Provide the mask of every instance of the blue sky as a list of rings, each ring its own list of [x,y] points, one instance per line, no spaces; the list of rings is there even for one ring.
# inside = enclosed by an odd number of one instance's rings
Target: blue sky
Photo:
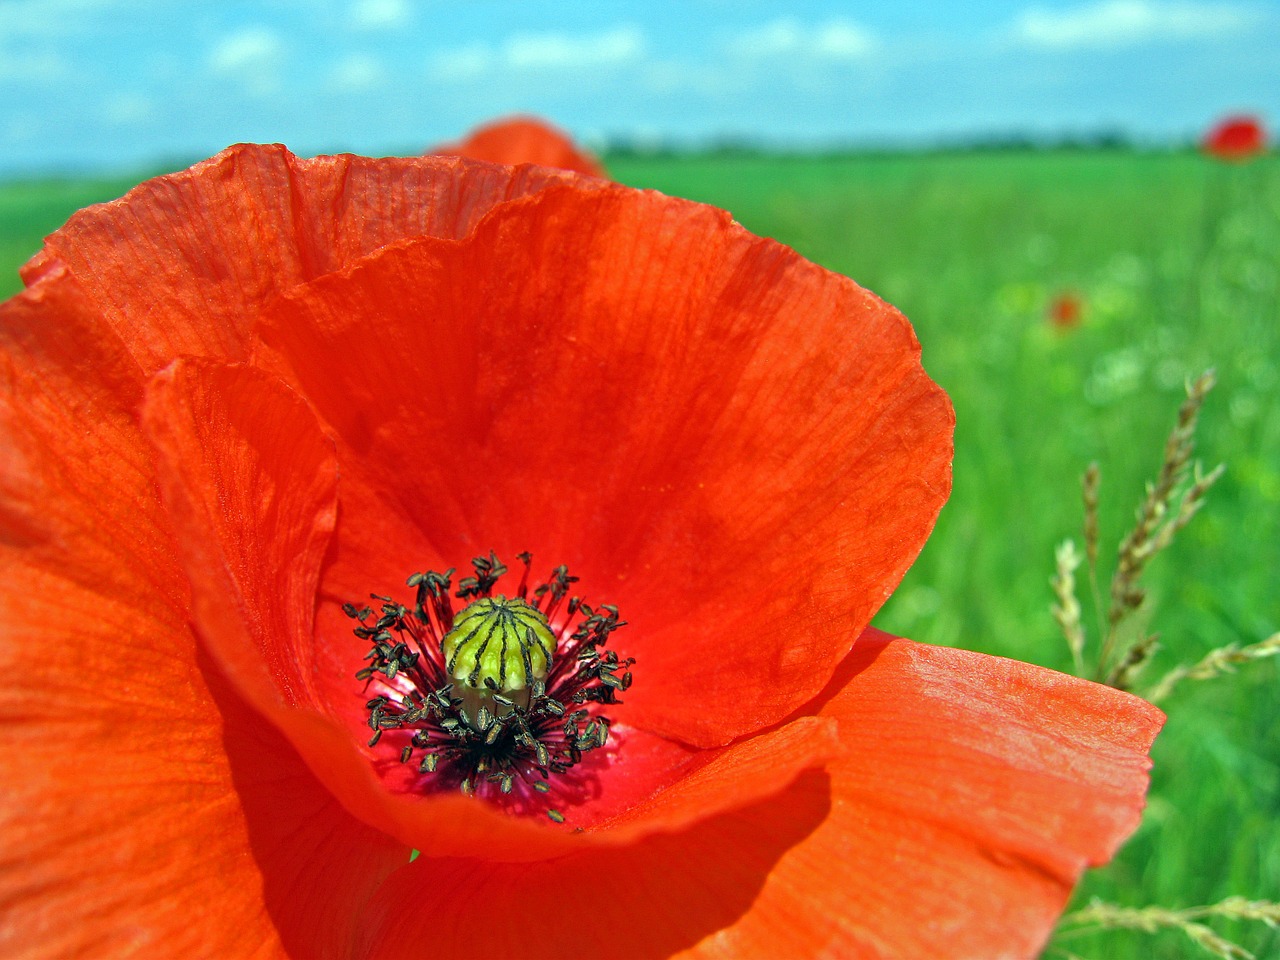
[[[0,0],[0,172],[37,172],[54,169],[118,169],[207,155],[236,140],[283,141],[301,154],[345,150],[378,154],[416,152],[496,115],[520,111],[545,115],[591,144],[612,137],[689,142],[745,136],[782,145],[897,143],[1015,132],[1054,135],[1117,128],[1144,139],[1188,138],[1226,111],[1251,111],[1280,124],[1280,0],[971,0],[964,2],[833,3],[816,0],[703,0],[573,3],[410,0]]]

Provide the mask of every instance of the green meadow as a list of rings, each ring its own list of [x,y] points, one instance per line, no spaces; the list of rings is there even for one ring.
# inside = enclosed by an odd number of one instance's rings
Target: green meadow
[[[1280,627],[1280,158],[1228,166],[1186,151],[1141,153],[1117,150],[777,157],[742,154],[608,158],[617,180],[726,207],[742,224],[850,277],[899,307],[916,326],[927,371],[950,393],[958,416],[953,494],[919,560],[876,621],[882,628],[917,640],[960,646],[1070,670],[1071,656],[1049,612],[1055,545],[1070,536],[1081,543],[1080,473],[1094,459],[1101,465],[1101,581],[1104,594],[1118,543],[1160,460],[1187,379],[1215,367],[1219,383],[1203,407],[1197,454],[1207,467],[1228,464],[1202,511],[1148,570],[1147,627],[1162,645],[1138,688],[1219,646],[1258,642]],[[1087,876],[1075,905],[1096,897],[1127,906],[1190,907],[1234,896],[1280,901],[1280,658],[1243,665],[1235,675],[1181,684],[1163,704],[1170,719],[1155,747],[1152,794],[1142,828],[1112,864]],[[17,291],[16,268],[75,208],[119,195],[138,178],[0,184],[0,295]],[[1061,938],[1045,956],[1181,958],[1205,955],[1180,931],[1156,933],[1103,932]],[[1214,921],[1209,925],[1260,957],[1280,955],[1280,934],[1259,923]],[[1079,295],[1084,310],[1078,327],[1059,331],[1047,321],[1048,304],[1065,291]],[[1091,643],[1099,636],[1083,566],[1078,573]]]

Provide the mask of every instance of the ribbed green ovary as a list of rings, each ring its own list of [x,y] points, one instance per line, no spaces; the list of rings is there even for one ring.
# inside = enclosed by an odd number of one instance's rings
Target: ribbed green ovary
[[[442,650],[449,673],[457,685],[471,688],[483,695],[496,687],[496,692],[523,705],[528,703],[528,687],[536,680],[545,680],[552,662],[556,641],[544,615],[523,600],[498,595],[475,601],[460,612],[442,642]]]

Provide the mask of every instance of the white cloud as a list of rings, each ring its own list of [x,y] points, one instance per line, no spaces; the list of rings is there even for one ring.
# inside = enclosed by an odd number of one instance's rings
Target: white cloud
[[[1196,0],[1104,0],[1099,3],[1067,10],[1051,10],[1037,7],[1025,11],[1016,19],[1009,32],[1013,40],[1021,45],[1057,49],[1116,48],[1157,41],[1217,37],[1241,32],[1257,22],[1260,17],[1255,9],[1237,4],[1200,2]]]
[[[788,18],[775,21],[740,34],[731,41],[730,46],[731,51],[741,56],[752,57],[767,57],[797,52],[804,42],[805,30],[798,21],[792,18]]]
[[[641,62],[646,56],[647,44],[644,32],[636,26],[623,25],[597,34],[521,33],[510,36],[497,47],[482,43],[476,43],[437,54],[430,63],[430,71],[436,79],[458,81],[471,80],[487,74],[573,71],[585,68],[610,68]]]
[[[92,12],[107,9],[116,5],[112,0],[0,0],[0,36],[31,36],[56,35],[71,32]]]
[[[506,63],[516,69],[556,69],[617,64],[641,59],[645,52],[645,36],[637,26],[620,26],[604,33],[589,35],[575,35],[560,33],[540,33],[518,34],[507,39],[503,46],[503,56]]]
[[[497,58],[492,48],[482,43],[475,43],[437,55],[432,63],[432,74],[443,79],[468,80],[481,76],[495,67]]]
[[[869,30],[851,21],[837,20],[820,27],[814,36],[814,48],[819,55],[836,59],[859,59],[873,52],[878,44],[878,40]]]
[[[371,56],[360,54],[351,54],[339,61],[330,72],[329,79],[331,85],[343,91],[362,91],[378,87],[386,81],[387,75],[380,61]]]
[[[877,50],[880,42],[872,31],[853,21],[841,18],[817,25],[807,25],[794,18],[782,18],[739,34],[728,43],[730,52],[742,58],[761,59],[780,57],[839,61],[860,60]]]
[[[239,81],[252,93],[263,95],[273,92],[279,85],[279,69],[284,53],[284,45],[274,31],[254,26],[224,36],[213,46],[208,57],[208,66],[214,74]]]
[[[249,28],[223,37],[215,45],[209,54],[209,66],[218,74],[235,74],[267,67],[277,62],[282,52],[282,45],[276,34],[266,28]]]
[[[6,54],[0,57],[0,81],[34,83],[46,83],[65,80],[71,77],[73,72],[69,64],[64,58],[52,53]]]
[[[713,65],[688,63],[677,60],[659,60],[646,65],[640,80],[646,88],[660,95],[691,94],[706,97],[714,97],[727,95],[736,96],[742,94],[739,80],[732,71],[725,71]]]
[[[109,98],[104,104],[102,110],[103,119],[111,124],[121,126],[136,126],[144,123],[153,118],[155,110],[155,103],[149,98],[135,94],[118,94]]]
[[[355,0],[350,9],[350,21],[355,28],[366,30],[387,30],[406,27],[411,19],[411,8],[407,0]]]
[[[0,126],[0,142],[6,142],[10,144],[23,144],[40,140],[43,133],[47,135],[40,118],[30,114],[23,114],[6,118]]]

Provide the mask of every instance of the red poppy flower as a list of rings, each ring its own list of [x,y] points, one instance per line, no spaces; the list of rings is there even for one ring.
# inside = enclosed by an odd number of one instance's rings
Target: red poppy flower
[[[573,171],[597,177],[606,177],[607,173],[598,160],[575,144],[568,135],[539,118],[528,116],[513,116],[494,121],[475,129],[461,142],[439,145],[428,152],[434,155],[456,155],[484,161],[507,164],[530,163]]]
[[[23,271],[29,288],[0,307],[3,354],[0,469],[3,834],[1,952],[8,955],[303,956],[1027,956],[1039,949],[1083,867],[1105,861],[1138,821],[1159,711],[1129,695],[1015,662],[895,639],[865,626],[918,552],[949,489],[952,413],[945,395],[923,374],[913,330],[891,306],[707,207],[555,171],[446,158],[298,160],[279,147],[241,147],[74,217]],[[564,561],[545,593],[502,580],[507,618],[532,623],[515,598],[536,602],[578,667],[512,660],[490,687],[412,635],[465,622],[462,604],[494,589],[495,563],[528,549],[542,570]],[[454,583],[447,618],[440,573],[477,555],[476,577]],[[356,609],[371,592],[389,597],[390,621]],[[445,668],[456,686],[419,689]],[[472,694],[489,706],[460,714]]]
[[[1242,161],[1247,160],[1263,152],[1266,147],[1266,135],[1260,120],[1256,117],[1245,115],[1227,116],[1214,125],[1206,135],[1202,146],[1206,153],[1218,159],[1228,161]]]
[[[1057,295],[1050,301],[1047,312],[1048,319],[1055,328],[1064,331],[1072,329],[1079,325],[1083,317],[1084,303],[1079,294],[1071,291],[1067,291]]]

